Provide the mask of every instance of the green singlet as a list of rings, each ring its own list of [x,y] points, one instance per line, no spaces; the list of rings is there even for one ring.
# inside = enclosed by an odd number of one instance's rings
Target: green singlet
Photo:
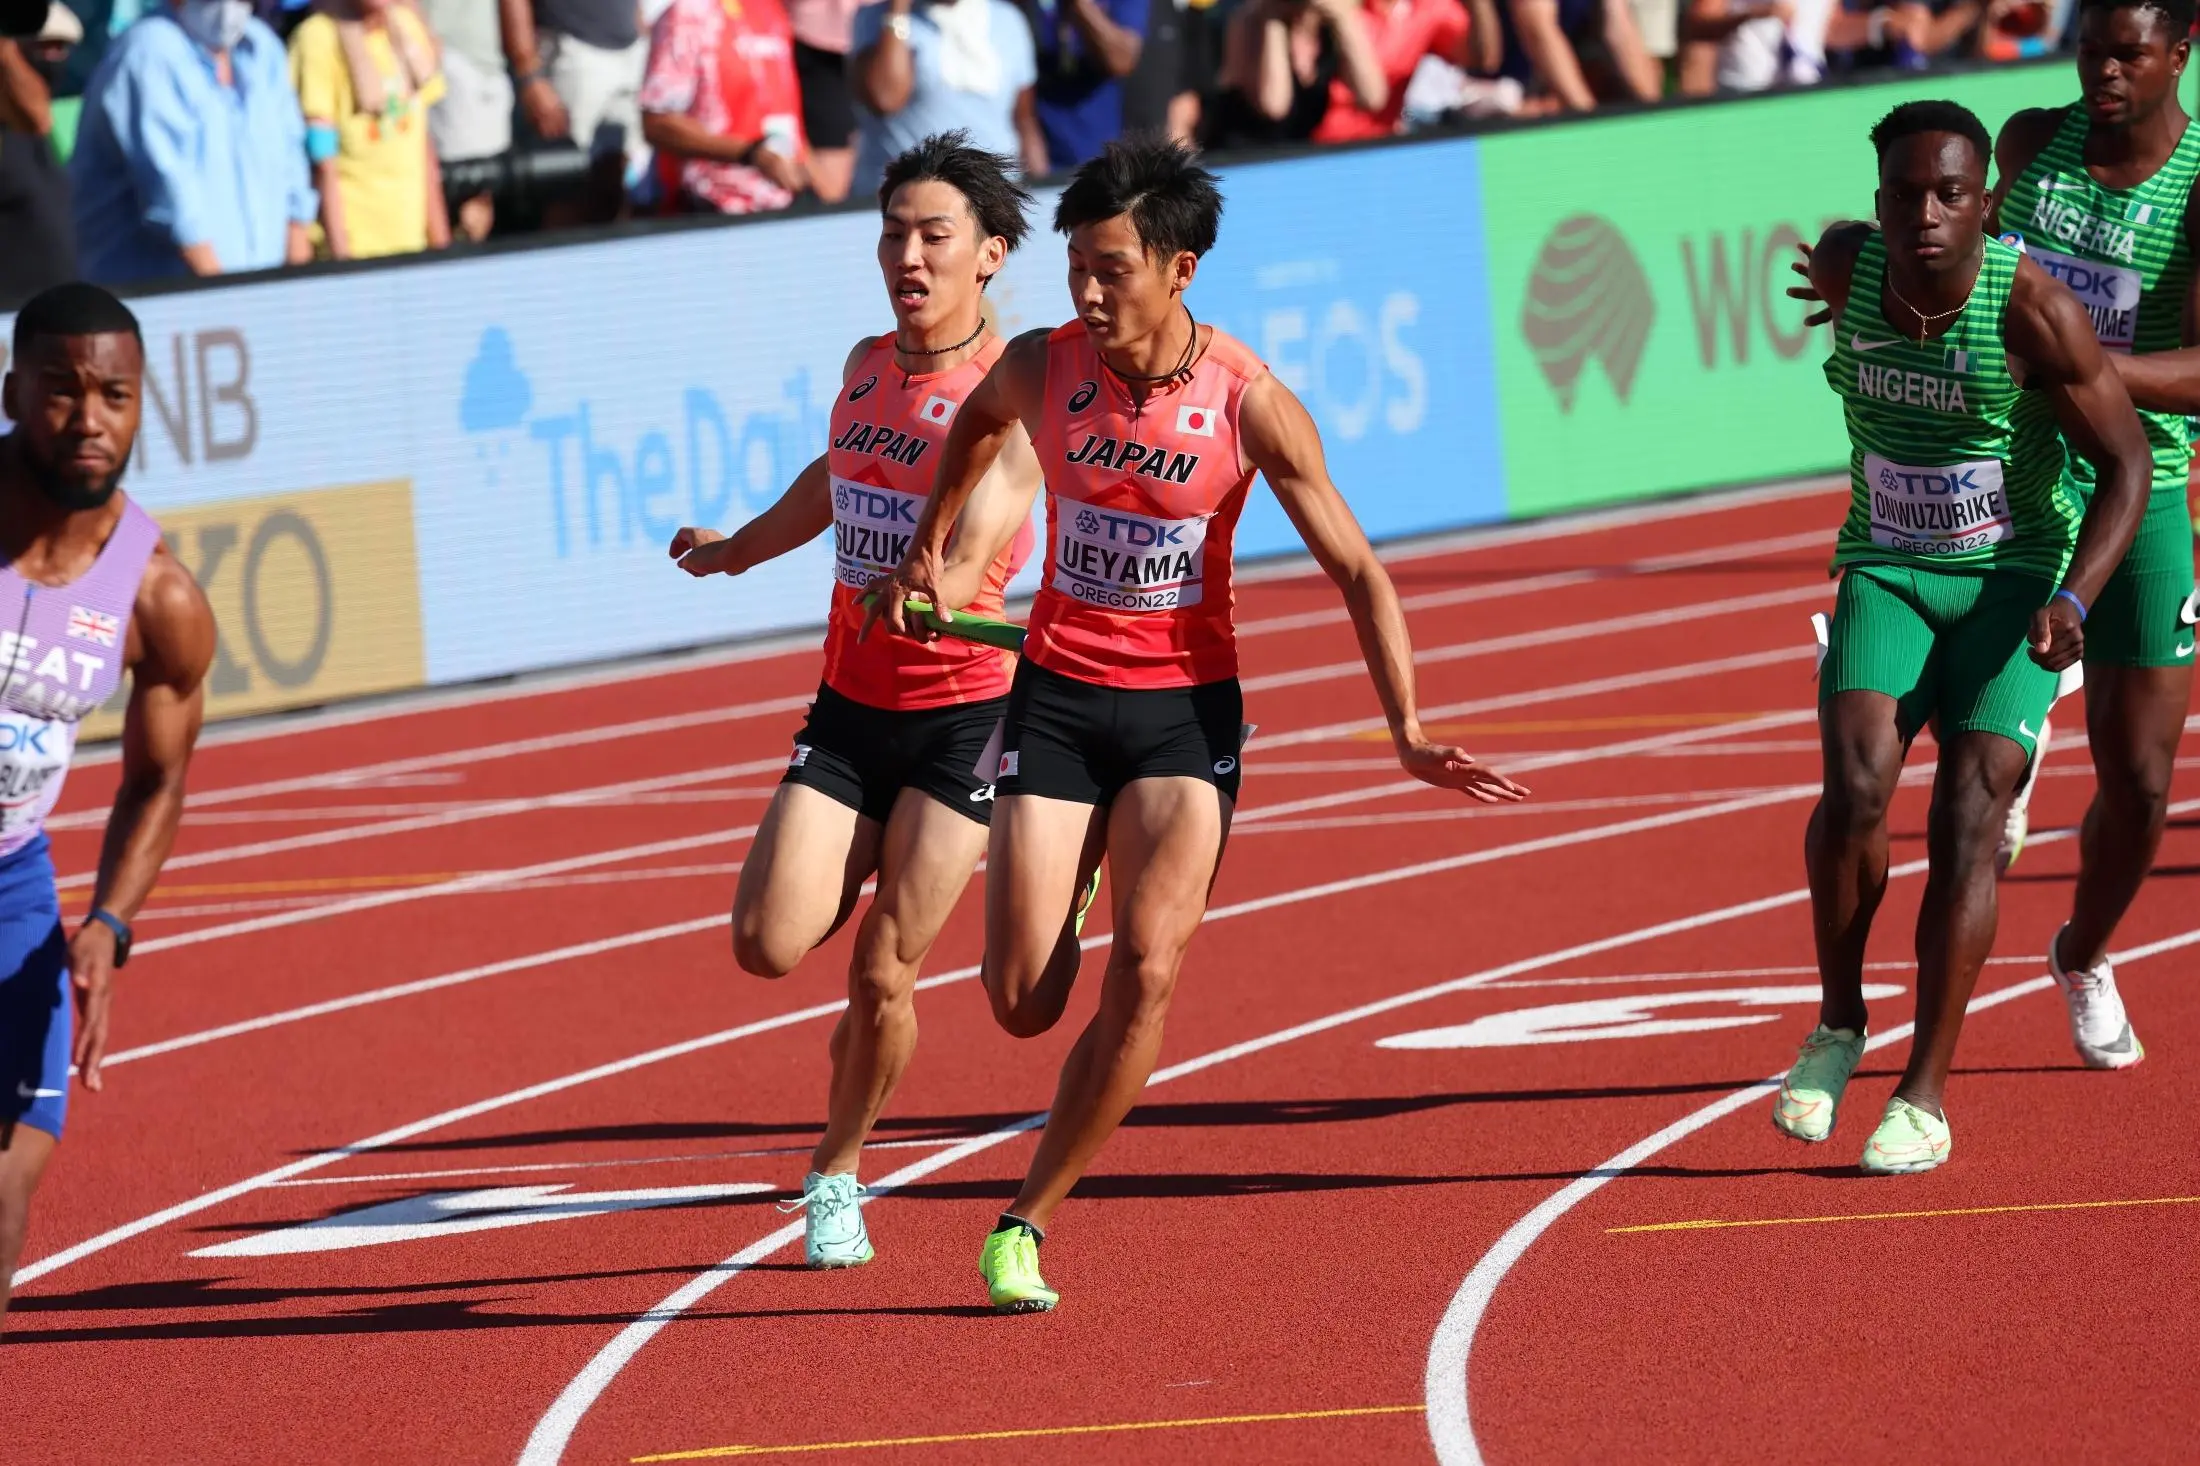
[[[1896,332],[1881,307],[1887,260],[1884,240],[1876,230],[1865,239],[1855,263],[1846,307],[1836,322],[1835,348],[1825,367],[1828,382],[1843,401],[1851,445],[1852,505],[1837,540],[1835,566],[1879,564],[1941,569],[2016,570],[2054,582],[2062,574],[2075,542],[2083,504],[2066,480],[2067,454],[2051,404],[2042,392],[2021,390],[2009,372],[2001,331],[2019,256],[2015,249],[1988,239],[1970,300],[1944,335],[1921,344]]]
[[[2031,661],[2026,644],[2030,618],[2051,596],[2074,547],[2083,507],[2066,473],[2067,451],[2046,393],[2020,389],[2010,373],[2001,332],[2020,255],[2009,246],[1987,239],[1972,295],[1945,334],[1922,344],[1895,331],[1885,314],[1886,248],[1876,229],[1860,248],[1825,375],[1843,403],[1851,444],[1852,505],[1838,535],[1834,563],[1843,573],[1820,679],[1820,699],[1866,690],[1895,700],[1897,726],[1905,740],[1933,722],[1944,739],[1967,731],[1999,734],[2035,754],[2057,678]]]
[[[2200,126],[2189,122],[2172,155],[2152,176],[2131,189],[2113,190],[2095,181],[2082,160],[2090,125],[2081,105],[2068,106],[2052,140],[2009,187],[2000,207],[2001,239],[2026,253],[2074,293],[2089,313],[2101,344],[2112,352],[2148,354],[2182,347],[2182,313],[2196,267],[2186,229],[2186,212],[2200,168]],[[2139,411],[2155,464],[2148,509],[2131,551],[2098,599],[2087,622],[2087,660],[2112,665],[2184,665],[2194,660],[2189,604],[2194,588],[2192,528],[2186,501],[2193,421],[2182,414]],[[2094,465],[2074,453],[2071,468],[2076,491],[2089,497],[2095,485]]]

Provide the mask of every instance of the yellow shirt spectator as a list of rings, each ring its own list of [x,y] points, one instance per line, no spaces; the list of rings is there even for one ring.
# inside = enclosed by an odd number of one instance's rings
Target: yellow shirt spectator
[[[449,242],[441,179],[429,136],[428,113],[445,92],[436,46],[424,21],[409,5],[388,0],[327,0],[292,33],[289,45],[293,78],[307,126],[309,151],[322,197],[322,225],[330,253],[339,258],[362,258],[417,251]]]

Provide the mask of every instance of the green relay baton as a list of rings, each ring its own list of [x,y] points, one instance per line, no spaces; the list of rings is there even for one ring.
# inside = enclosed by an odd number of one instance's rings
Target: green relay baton
[[[1024,628],[1016,624],[957,612],[952,620],[944,619],[927,598],[912,596],[905,599],[904,608],[907,614],[938,634],[994,647],[1020,654],[1026,633]],[[871,605],[876,598],[874,592],[863,597],[864,604]]]

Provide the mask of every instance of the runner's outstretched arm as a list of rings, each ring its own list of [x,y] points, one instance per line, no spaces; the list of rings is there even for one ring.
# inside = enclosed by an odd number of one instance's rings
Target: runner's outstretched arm
[[[828,457],[821,455],[802,470],[782,496],[763,512],[740,526],[731,536],[707,527],[684,527],[675,534],[668,551],[682,570],[696,577],[718,574],[737,575],[801,547],[829,529],[833,523]]]
[[[1524,799],[1529,790],[1480,765],[1461,748],[1429,742],[1418,721],[1411,642],[1395,589],[1352,513],[1328,475],[1318,431],[1303,405],[1278,379],[1268,375],[1248,388],[1240,408],[1240,431],[1250,465],[1260,471],[1316,560],[1342,593],[1403,768],[1416,777],[1439,787],[1457,789],[1486,804]]]
[[[923,508],[901,567],[875,585],[863,635],[882,617],[895,634],[910,634],[911,625],[904,613],[904,599],[916,594],[939,606],[949,541],[956,524],[977,487],[1021,426],[1035,420],[1045,381],[1048,331],[1032,331],[1014,339],[956,413],[941,451],[934,488]]]
[[[124,720],[121,777],[106,829],[91,906],[130,924],[151,892],[174,841],[184,807],[185,773],[204,715],[204,679],[215,653],[216,623],[202,591],[181,564],[161,551],[149,565],[131,632],[142,644]],[[86,920],[68,944],[71,978],[79,1019],[72,1059],[87,1090],[100,1090],[117,935],[101,922]]]
[[[2005,345],[2025,366],[2024,381],[2047,391],[2069,445],[2096,466],[2098,487],[2087,508],[2061,588],[2089,608],[2132,544],[2148,500],[2153,469],[2151,451],[2122,380],[2097,341],[2089,316],[2071,293],[2028,259],[2019,262],[2005,325]],[[2082,612],[2059,594],[2032,620],[2031,654],[2043,667],[2060,672],[2083,655]]]

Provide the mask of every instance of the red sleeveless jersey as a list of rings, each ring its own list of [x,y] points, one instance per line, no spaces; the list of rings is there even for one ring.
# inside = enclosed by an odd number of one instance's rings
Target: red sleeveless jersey
[[[1254,475],[1243,459],[1238,417],[1244,393],[1267,369],[1247,347],[1217,329],[1188,379],[1135,404],[1124,384],[1102,364],[1083,326],[1072,321],[1049,335],[1044,412],[1035,442],[1046,482],[1049,531],[1044,582],[1034,607],[1024,653],[1042,668],[1083,681],[1125,688],[1177,687],[1224,680],[1237,674],[1233,618],[1233,534]]]
[[[951,638],[924,645],[875,625],[868,639],[857,640],[865,613],[860,598],[873,580],[896,569],[907,550],[954,414],[1002,353],[1005,343],[995,337],[967,362],[943,372],[906,377],[895,364],[891,335],[875,340],[856,367],[831,413],[828,461],[834,518],[836,580],[825,648],[825,681],[835,692],[865,705],[890,710],[926,709],[1005,696],[1015,660],[1008,652]],[[967,609],[976,616],[1001,616],[1005,587],[1032,553],[1032,535],[1028,523],[988,570],[981,591]]]

